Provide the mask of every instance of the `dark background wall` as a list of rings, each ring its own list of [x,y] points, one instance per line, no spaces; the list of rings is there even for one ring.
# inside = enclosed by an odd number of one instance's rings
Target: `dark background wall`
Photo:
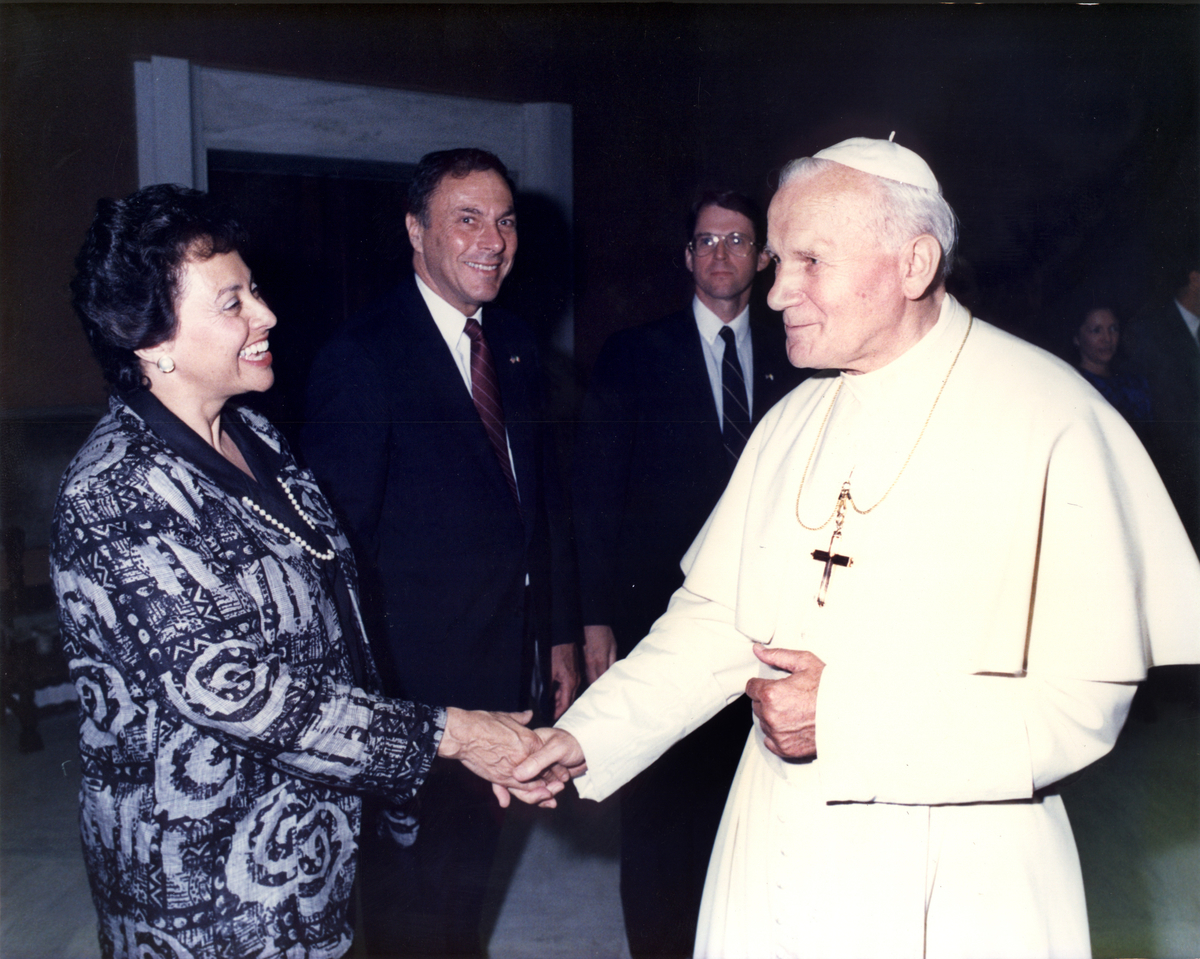
[[[680,215],[697,185],[727,183],[768,199],[773,172],[785,161],[850,135],[896,136],[927,156],[963,221],[963,264],[958,287],[981,315],[1035,339],[1047,340],[1058,296],[1093,272],[1117,281],[1131,308],[1164,279],[1158,269],[1174,251],[1197,244],[1200,8],[1190,5],[865,5],[342,5],[3,4],[0,92],[0,409],[96,404],[104,394],[65,296],[72,260],[97,198],[137,188],[132,61],[158,53],[207,65],[516,101],[559,101],[574,107],[576,356],[585,371],[609,331],[673,309],[684,292]]]

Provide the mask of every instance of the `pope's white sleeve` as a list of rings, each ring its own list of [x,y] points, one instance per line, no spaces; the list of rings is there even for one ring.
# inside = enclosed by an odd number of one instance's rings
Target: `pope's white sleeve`
[[[659,757],[669,747],[705,722],[744,692],[746,682],[757,673],[758,665],[750,640],[736,630],[730,608],[701,597],[683,587],[674,594],[667,611],[629,656],[613,665],[561,718],[556,726],[570,732],[581,744],[589,771],[575,782],[582,797],[602,800]]]
[[[950,804],[1022,799],[1099,759],[1112,748],[1129,710],[1136,684],[1027,676],[964,675],[904,676],[827,667],[822,674],[818,695],[816,723],[817,751],[822,791],[827,801],[876,801],[909,804]]]

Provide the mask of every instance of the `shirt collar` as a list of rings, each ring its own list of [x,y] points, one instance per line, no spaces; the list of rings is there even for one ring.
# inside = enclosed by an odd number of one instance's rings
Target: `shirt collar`
[[[1200,329],[1200,317],[1193,313],[1176,300],[1175,304],[1189,330],[1194,338],[1200,338],[1198,334],[1198,329]]]
[[[452,343],[463,333],[467,317],[460,311],[448,303],[427,285],[420,276],[414,273],[417,286],[436,324],[447,342]],[[473,313],[473,318],[482,325],[482,306]]]
[[[143,419],[151,430],[176,454],[188,460],[196,467],[207,474],[232,495],[241,496],[250,490],[252,481],[240,470],[218,453],[198,434],[175,415],[150,390],[139,390],[122,394],[121,400]],[[221,412],[223,430],[231,433],[251,468],[255,470],[257,479],[261,484],[270,481],[276,472],[265,463],[257,448],[256,437],[248,430],[243,430],[233,407],[227,404]]]
[[[722,328],[727,326],[733,330],[737,342],[741,345],[749,334],[749,304],[733,320],[726,324],[696,296],[693,296],[693,311],[699,331],[702,336],[709,345],[713,345],[718,337]]]

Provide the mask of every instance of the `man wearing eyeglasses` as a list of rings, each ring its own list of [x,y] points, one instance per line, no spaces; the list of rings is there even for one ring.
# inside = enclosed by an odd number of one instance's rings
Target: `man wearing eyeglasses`
[[[611,336],[600,353],[583,407],[576,446],[573,489],[585,628],[585,657],[590,683],[646,634],[684,578],[678,563],[725,488],[753,424],[802,377],[787,361],[782,326],[777,317],[751,317],[750,300],[755,276],[767,265],[760,211],[746,196],[726,191],[705,193],[692,205],[687,222],[685,264],[693,276],[694,296],[687,309]],[[630,950],[634,959],[690,956],[706,868],[725,799],[751,724],[749,702],[743,698],[677,745],[623,790],[621,891]]]

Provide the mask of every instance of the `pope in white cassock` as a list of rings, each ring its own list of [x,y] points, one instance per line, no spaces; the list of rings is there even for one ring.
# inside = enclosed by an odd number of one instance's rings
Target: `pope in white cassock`
[[[1057,784],[1110,750],[1148,666],[1200,660],[1200,566],[1151,462],[1123,418],[1068,365],[970,315],[943,288],[956,240],[955,219],[925,161],[894,142],[855,138],[788,165],[769,210],[768,248],[778,270],[768,303],[783,313],[791,362],[829,372],[812,377],[771,410],[755,431],[719,504],[682,561],[687,579],[649,635],[569,710],[517,774],[527,780],[550,764],[586,798],[603,799],[744,691],[752,698],[756,717],[712,852],[695,955],[730,959],[911,957],[1087,957],[1090,946],[1079,861]]]

